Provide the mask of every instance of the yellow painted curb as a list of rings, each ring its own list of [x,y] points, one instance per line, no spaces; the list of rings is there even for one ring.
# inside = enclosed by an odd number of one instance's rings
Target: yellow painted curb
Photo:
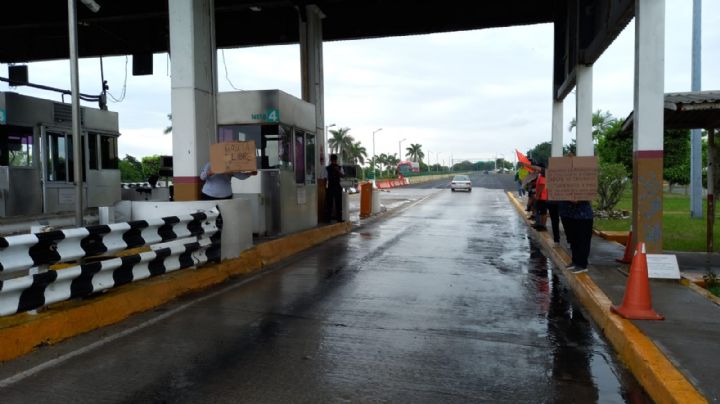
[[[540,240],[545,250],[550,252],[550,257],[561,269],[575,294],[611,343],[621,359],[625,363],[655,402],[660,403],[707,403],[707,401],[687,379],[667,358],[648,337],[643,334],[632,322],[610,312],[611,301],[593,281],[587,273],[574,274],[563,268],[571,262],[565,249],[553,248],[551,234],[540,234]],[[508,197],[521,214],[524,215],[524,208],[511,192],[507,192]]]
[[[52,305],[35,315],[23,313],[12,316],[0,318],[0,361],[5,361],[19,357],[43,345],[53,344],[71,337],[105,326],[119,322],[133,314],[149,310],[190,292],[194,292],[221,283],[233,276],[255,272],[266,266],[279,261],[334,237],[348,233],[352,227],[351,223],[346,222],[312,229],[257,245],[241,253],[240,257],[195,269],[186,269],[112,289],[96,297],[83,300],[64,302]]]

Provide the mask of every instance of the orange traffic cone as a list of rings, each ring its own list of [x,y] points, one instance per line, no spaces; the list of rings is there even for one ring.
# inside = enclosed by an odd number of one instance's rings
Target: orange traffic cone
[[[619,259],[616,259],[617,262],[625,264],[629,264],[632,262],[633,256],[633,252],[631,247],[632,243],[632,230],[630,230],[626,244],[623,258]]]
[[[655,312],[651,306],[651,294],[649,286],[649,282],[647,266],[647,261],[644,243],[638,243],[632,262],[623,302],[620,307],[612,306],[611,311],[618,314],[627,319],[646,320],[663,320],[664,317]]]

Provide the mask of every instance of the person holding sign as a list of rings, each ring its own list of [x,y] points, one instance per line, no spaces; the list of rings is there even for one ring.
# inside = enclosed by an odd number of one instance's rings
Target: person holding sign
[[[205,182],[202,188],[201,195],[201,200],[219,200],[230,199],[232,196],[231,179],[234,177],[240,180],[244,180],[252,176],[257,174],[257,171],[231,173],[213,173],[210,162],[207,162],[201,172],[200,179]]]

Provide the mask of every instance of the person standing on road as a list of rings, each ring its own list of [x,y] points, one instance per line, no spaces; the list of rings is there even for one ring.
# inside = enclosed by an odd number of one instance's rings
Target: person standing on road
[[[200,174],[200,179],[205,182],[201,191],[201,200],[219,200],[230,199],[232,195],[231,181],[232,177],[244,180],[257,173],[257,171],[246,173],[241,172],[232,174],[224,173],[215,173],[212,171],[211,164],[208,162],[203,168]]]
[[[327,175],[326,206],[327,216],[328,220],[332,220],[333,216],[333,209],[336,213],[336,219],[339,223],[343,221],[342,208],[342,188],[340,180],[345,176],[337,162],[338,158],[337,154],[330,154],[330,164],[326,167]]]
[[[520,178],[519,174],[519,170],[516,170],[514,178],[514,180],[517,184],[518,188],[518,195],[519,197],[523,197],[525,193],[525,191],[522,184],[522,180]]]
[[[593,221],[593,211],[590,201],[563,201],[559,203],[559,213],[563,223],[567,238],[570,244],[572,259],[572,263],[566,268],[575,273],[587,272],[589,254],[591,245]]]

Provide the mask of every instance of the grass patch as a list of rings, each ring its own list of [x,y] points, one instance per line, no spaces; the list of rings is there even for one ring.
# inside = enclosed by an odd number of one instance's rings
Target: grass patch
[[[690,219],[690,198],[686,195],[665,193],[663,199],[663,249],[670,251],[706,251],[706,235],[707,224],[706,213],[706,202],[703,198],[703,219]],[[595,218],[594,227],[599,230],[616,231],[629,231],[633,219],[601,219]],[[616,207],[615,210],[623,210],[632,211],[632,190],[627,190]],[[716,221],[714,233],[716,244],[720,244],[720,227]],[[716,206],[716,213],[720,210]]]

